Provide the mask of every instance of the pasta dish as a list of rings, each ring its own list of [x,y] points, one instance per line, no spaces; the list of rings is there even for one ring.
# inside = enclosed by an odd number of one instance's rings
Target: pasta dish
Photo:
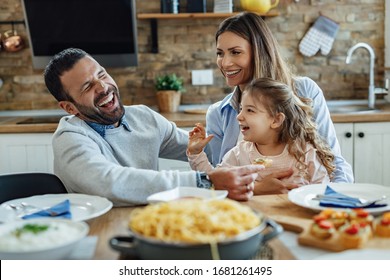
[[[184,199],[186,200],[180,200],[149,205],[142,209],[137,209],[133,211],[129,225],[130,229],[136,233],[144,236],[154,238],[166,242],[205,243],[212,243],[222,241],[254,228],[261,224],[260,218],[248,207],[230,199],[214,200]]]

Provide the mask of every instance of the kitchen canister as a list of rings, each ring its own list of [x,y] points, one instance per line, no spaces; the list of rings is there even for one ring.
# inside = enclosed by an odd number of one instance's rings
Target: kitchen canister
[[[179,0],[161,0],[161,13],[171,13],[175,14],[179,13],[179,11],[180,5]]]

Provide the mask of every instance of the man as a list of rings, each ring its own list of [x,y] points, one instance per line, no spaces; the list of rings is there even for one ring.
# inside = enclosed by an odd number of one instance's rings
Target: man
[[[54,163],[54,171],[64,183],[68,191],[103,196],[111,200],[115,206],[133,205],[146,203],[146,198],[153,193],[181,186],[188,186],[210,188],[213,184],[215,188],[228,190],[230,199],[247,200],[253,195],[253,183],[262,167],[256,165],[237,168],[219,168],[207,174],[194,171],[181,172],[177,171],[158,171],[158,157],[173,159],[187,160],[186,151],[188,134],[154,111],[143,105],[123,106],[116,83],[101,65],[83,50],[71,48],[63,51],[54,56],[47,66],[44,74],[46,86],[59,103],[59,106],[72,116],[62,118],[53,137]]]

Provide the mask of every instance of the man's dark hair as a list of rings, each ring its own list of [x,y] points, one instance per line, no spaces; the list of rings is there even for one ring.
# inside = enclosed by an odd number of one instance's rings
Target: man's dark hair
[[[64,101],[71,100],[70,96],[66,92],[60,80],[61,75],[65,72],[73,68],[73,67],[78,61],[86,56],[89,56],[89,54],[82,50],[77,48],[69,48],[60,52],[53,57],[46,67],[44,71],[44,77],[46,86],[50,92],[56,99],[58,101]]]

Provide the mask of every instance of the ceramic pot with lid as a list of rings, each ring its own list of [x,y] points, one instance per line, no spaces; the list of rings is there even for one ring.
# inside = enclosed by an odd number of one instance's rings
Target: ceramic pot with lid
[[[131,231],[128,236],[117,236],[110,239],[109,243],[112,248],[131,258],[138,258],[146,260],[199,260],[212,259],[211,245],[206,243],[202,244],[191,244],[179,242],[165,242],[147,237],[141,235]],[[279,235],[284,230],[281,226],[272,220],[268,219],[264,219],[262,223],[258,226],[233,238],[227,239],[216,244],[216,246],[221,260],[229,260],[249,259],[255,256],[265,243],[270,240]]]

